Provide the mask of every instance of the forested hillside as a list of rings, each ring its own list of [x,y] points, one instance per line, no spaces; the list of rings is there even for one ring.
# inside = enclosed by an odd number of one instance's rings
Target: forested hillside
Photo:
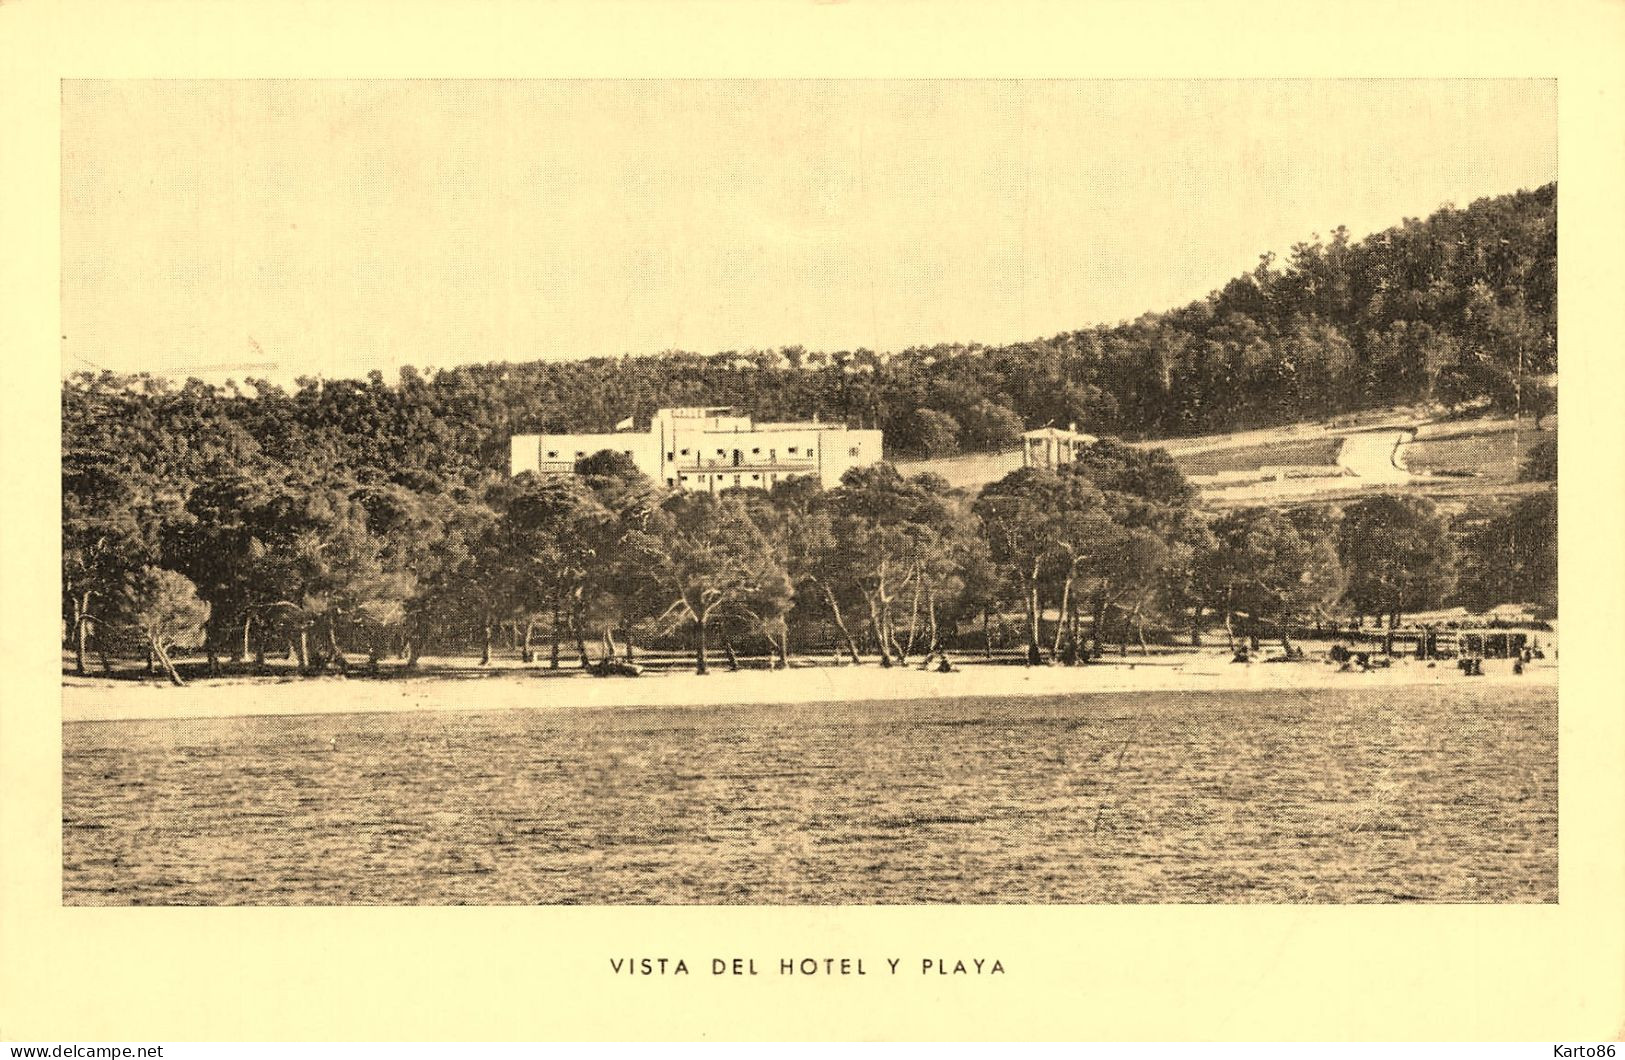
[[[239,388],[108,375],[74,377],[63,384],[63,619],[82,668],[93,629],[103,649],[138,633],[155,655],[191,629],[216,652],[244,655],[294,643],[307,670],[363,644],[368,652],[490,638],[493,627],[547,627],[550,638],[600,636],[697,634],[702,658],[709,623],[790,649],[792,638],[903,657],[952,637],[958,623],[1025,612],[1029,655],[1078,656],[1084,635],[1174,628],[1245,612],[1256,627],[1344,611],[1365,615],[1423,609],[1450,598],[1457,579],[1436,511],[1415,504],[1377,520],[1411,536],[1370,551],[1364,530],[1334,548],[1335,514],[1243,512],[1205,521],[1168,456],[1103,442],[1071,477],[1018,472],[970,499],[929,476],[905,480],[883,465],[823,494],[799,483],[767,497],[671,498],[625,468],[590,468],[585,484],[506,479],[504,461],[511,432],[596,429],[673,404],[735,405],[764,419],[821,417],[885,429],[891,455],[1008,446],[1026,425],[1077,420],[1096,433],[1152,436],[1235,429],[1426,398],[1534,410],[1551,396],[1541,378],[1555,370],[1555,186],[1412,220],[1356,244],[1340,231],[1231,281],[1204,301],[1134,322],[1005,347],[930,347],[883,358],[863,350],[822,355],[799,350],[474,366],[361,381],[305,381],[293,392],[249,381]],[[1550,498],[1472,546],[1462,592],[1478,603],[1556,596]],[[1415,555],[1414,590],[1356,593],[1354,575],[1400,554]],[[1066,620],[1040,636],[1038,616],[1048,609]],[[706,581],[725,568],[739,584]],[[1486,561],[1507,540],[1515,555]],[[1379,571],[1382,586],[1409,584]]]
[[[1406,221],[1356,243],[1343,230],[1297,245],[1285,263],[1269,258],[1197,303],[1138,319],[1005,346],[932,346],[883,356],[869,350],[810,352],[800,348],[456,367],[426,377],[408,368],[397,382],[307,381],[291,392],[252,380],[232,389],[147,382],[137,397],[123,377],[78,377],[69,384],[67,429],[76,436],[82,395],[130,411],[119,417],[184,425],[191,440],[258,452],[277,463],[319,454],[409,483],[413,474],[500,468],[512,432],[603,430],[630,414],[643,421],[658,406],[732,404],[763,419],[821,417],[884,430],[893,457],[1007,448],[1024,427],[1075,421],[1097,434],[1149,437],[1234,430],[1417,400],[1537,407],[1551,396],[1539,379],[1556,370],[1556,188],[1550,185]],[[144,430],[134,441],[145,449],[170,443]]]

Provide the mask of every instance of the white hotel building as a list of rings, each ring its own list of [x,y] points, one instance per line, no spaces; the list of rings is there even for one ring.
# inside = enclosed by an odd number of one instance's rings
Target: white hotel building
[[[804,422],[754,424],[751,418],[724,408],[674,408],[657,410],[646,431],[633,430],[630,421],[611,434],[517,435],[511,438],[511,473],[571,474],[577,460],[604,450],[624,453],[650,479],[669,487],[714,492],[737,487],[770,489],[775,483],[794,476],[816,476],[826,488],[835,487],[846,470],[879,462],[882,458],[882,431],[849,429],[840,424]]]

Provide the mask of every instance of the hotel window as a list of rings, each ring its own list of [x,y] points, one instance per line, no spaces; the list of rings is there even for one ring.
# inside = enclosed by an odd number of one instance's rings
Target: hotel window
[[[717,449],[715,454],[719,457],[723,457],[726,456],[726,451],[723,449]]]
[[[797,451],[797,447],[788,447],[788,455],[796,455]]]
[[[584,451],[576,451],[574,456],[578,459],[583,458],[585,455]]]
[[[689,455],[689,449],[685,448],[680,450],[681,455],[685,456]]]
[[[752,473],[751,477],[753,481],[758,481],[760,477],[758,473]]]
[[[558,451],[548,451],[546,456],[550,459],[556,459],[558,456]]]
[[[760,455],[760,448],[753,448],[751,451],[753,455]]]
[[[674,453],[668,450],[666,458],[668,462],[675,459]]]
[[[849,449],[849,456],[856,457],[860,455],[860,448],[854,447]]]

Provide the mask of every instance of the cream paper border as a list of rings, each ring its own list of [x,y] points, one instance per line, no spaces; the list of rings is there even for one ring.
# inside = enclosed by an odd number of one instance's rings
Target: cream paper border
[[[591,4],[344,2],[316,4],[0,0],[0,350],[4,350],[0,643],[0,1039],[72,1041],[663,1038],[1507,1039],[1595,1041],[1625,1034],[1625,711],[1618,677],[1622,638],[1622,416],[1619,399],[1625,220],[1625,8],[1616,3],[1090,4],[892,2]],[[1560,902],[1551,906],[1266,907],[86,909],[61,906],[58,626],[58,79],[168,77],[967,77],[1558,77],[1564,465]],[[864,955],[869,977],[713,979],[704,963],[711,956]],[[1009,973],[992,979],[873,975],[886,956],[999,956]],[[697,974],[682,979],[611,976],[611,955],[686,955]]]

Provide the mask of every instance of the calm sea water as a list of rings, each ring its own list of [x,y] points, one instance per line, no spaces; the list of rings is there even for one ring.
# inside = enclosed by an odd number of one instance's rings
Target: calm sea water
[[[68,904],[738,904],[1305,902],[1555,902],[1557,897],[1557,710],[1554,690],[1463,684],[1460,688],[1101,696],[781,706],[411,714],[69,724],[64,727],[64,901]]]

